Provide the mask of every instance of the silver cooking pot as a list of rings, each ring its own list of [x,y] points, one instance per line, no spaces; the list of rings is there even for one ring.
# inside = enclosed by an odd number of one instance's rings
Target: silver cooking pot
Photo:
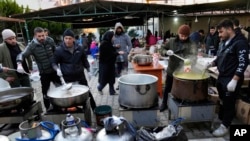
[[[118,79],[119,85],[119,93],[120,91],[119,98],[119,103],[122,107],[123,106],[130,108],[149,108],[155,106],[158,102],[157,88],[157,84],[158,78],[152,75],[144,74],[127,74],[129,75],[124,75]]]
[[[135,63],[136,63],[141,66],[144,66],[151,65],[153,61],[152,58],[152,56],[148,55],[140,54],[136,54],[138,55],[135,55],[133,59]]]
[[[29,105],[33,100],[34,94],[33,88],[27,87],[18,87],[16,88],[11,88],[0,91],[0,110],[7,110],[12,109],[17,107],[21,107],[24,108],[24,107]]]
[[[53,89],[51,89],[48,93],[48,97],[49,97],[52,104],[57,106],[67,108],[69,107],[83,105],[87,100],[89,96],[89,87],[85,86],[86,85],[73,84],[71,89],[67,90],[63,89],[63,86],[57,87]]]

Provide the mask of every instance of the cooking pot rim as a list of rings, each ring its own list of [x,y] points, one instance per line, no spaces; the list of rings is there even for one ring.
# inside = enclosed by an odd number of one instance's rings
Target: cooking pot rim
[[[124,75],[118,78],[118,82],[123,83],[121,84],[132,85],[143,85],[155,83],[158,81],[158,78],[155,76],[147,74],[126,74],[128,75]],[[149,77],[153,77],[151,78],[155,79],[155,81],[149,82],[134,83],[131,83],[123,81],[121,80],[125,77],[132,76],[134,75],[135,76],[141,75],[139,76]]]
[[[186,73],[184,72],[175,71],[173,74],[173,77],[177,79],[186,80],[205,80],[209,78],[209,76],[210,75],[206,74],[201,78],[189,78],[187,79],[178,77],[177,75],[181,73]],[[193,73],[195,73],[194,71]],[[197,74],[198,74],[198,73],[197,72]],[[201,75],[202,75],[202,74],[201,73]]]
[[[62,90],[62,88],[63,86],[56,87],[53,89],[49,90],[47,95],[49,95],[47,96],[54,99],[58,98],[56,99],[63,99],[71,97],[76,97],[90,92],[90,88],[88,86],[84,85],[77,84],[73,84],[71,89],[70,90],[69,88],[69,92],[72,88],[73,90],[75,86],[75,88],[79,88],[79,87],[83,89],[85,91],[82,91],[82,93],[78,95],[71,96],[65,97],[61,97],[55,96],[55,93],[64,92],[64,91],[68,91],[68,90]]]

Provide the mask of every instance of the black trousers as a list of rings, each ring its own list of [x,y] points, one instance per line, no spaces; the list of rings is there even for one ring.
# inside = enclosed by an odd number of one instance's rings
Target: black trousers
[[[50,106],[50,102],[48,96],[47,98],[47,93],[49,89],[51,81],[53,83],[54,83],[55,86],[60,86],[61,84],[60,78],[57,76],[56,72],[52,72],[54,73],[44,73],[40,74],[41,78],[39,79],[41,80],[42,92],[43,96],[44,104],[47,110]]]
[[[243,83],[244,78],[242,78],[239,80],[238,81],[236,88],[234,92],[228,92],[227,88],[227,84],[231,81],[232,77],[218,77],[216,84],[217,89],[219,94],[219,97],[222,102],[222,103],[219,108],[219,119],[223,120],[222,121],[222,124],[228,127],[230,126],[233,119],[235,115],[235,105],[237,98],[237,97],[239,94],[240,89]]]
[[[171,75],[166,74],[168,75],[166,75],[165,86],[163,95],[163,99],[162,104],[165,104],[166,106],[168,98],[168,94],[171,92],[173,81],[173,76]]]

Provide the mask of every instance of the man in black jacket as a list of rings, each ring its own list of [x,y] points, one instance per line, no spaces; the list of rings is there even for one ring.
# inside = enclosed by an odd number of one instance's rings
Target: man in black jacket
[[[51,81],[52,82],[57,86],[61,85],[61,83],[60,79],[57,75],[55,70],[52,67],[50,60],[53,55],[56,46],[54,41],[51,37],[47,36],[45,36],[44,29],[40,27],[36,27],[34,30],[34,37],[33,39],[28,45],[23,52],[20,53],[17,57],[17,62],[18,66],[17,71],[23,74],[24,70],[21,63],[22,61],[23,63],[23,59],[26,58],[31,55],[33,56],[37,64],[39,69],[39,73],[41,77],[41,81],[44,104],[46,109],[48,110],[50,106],[50,102],[48,96],[47,98],[47,93],[49,89],[50,85]]]
[[[90,66],[86,55],[84,50],[82,46],[80,46],[77,44],[75,44],[75,37],[73,32],[71,29],[67,29],[63,34],[63,43],[59,46],[61,47],[56,48],[53,59],[52,60],[52,64],[53,68],[57,71],[57,75],[59,76],[63,76],[66,82],[78,82],[79,84],[88,86],[88,85],[84,72],[84,67],[89,73],[89,68]],[[96,104],[92,95],[90,91],[89,93],[90,99],[90,105],[91,103],[92,110],[94,110],[96,106]],[[60,65],[60,68],[57,66]]]
[[[236,34],[233,25],[232,21],[228,19],[225,19],[218,24],[217,27],[219,34],[220,39],[221,37],[221,42],[218,50],[217,57],[211,64],[210,66],[217,66],[219,73],[216,85],[222,105],[220,105],[219,112],[219,118],[222,122],[219,128],[216,129],[213,133],[213,135],[218,137],[223,136],[228,133],[228,129],[235,115],[235,105],[237,96],[244,80],[244,72],[247,67],[249,62],[248,57],[248,44],[246,38],[241,34]]]

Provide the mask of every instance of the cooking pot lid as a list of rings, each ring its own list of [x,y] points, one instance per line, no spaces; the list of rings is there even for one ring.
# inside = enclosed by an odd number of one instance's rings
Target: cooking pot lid
[[[33,88],[27,87],[17,87],[19,88],[14,88],[8,89],[1,91],[0,92],[0,103],[2,103],[9,102],[14,100],[19,99],[26,96],[31,94],[33,92]]]
[[[64,98],[73,97],[87,93],[89,91],[89,87],[88,87],[84,85],[73,84],[71,89],[67,90],[62,89],[63,86],[60,86],[49,90],[48,95],[49,97],[58,98]]]
[[[173,75],[175,78],[183,79],[192,80],[199,80],[206,79],[210,76],[206,73],[203,75],[202,73],[190,72],[174,72]]]

